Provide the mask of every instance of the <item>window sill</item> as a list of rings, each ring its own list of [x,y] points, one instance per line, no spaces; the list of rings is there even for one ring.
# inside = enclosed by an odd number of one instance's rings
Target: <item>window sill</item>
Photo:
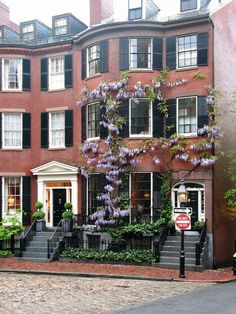
[[[49,89],[48,91],[49,93],[56,92],[61,92],[67,90],[64,88],[60,88],[62,89]]]
[[[49,149],[48,147],[48,151],[52,151],[65,150],[68,148],[66,147],[50,147]]]
[[[90,142],[91,141],[99,141],[100,139],[100,137],[95,137],[91,138],[87,138],[86,141]]]
[[[0,92],[5,93],[22,93],[24,92],[20,89],[21,90],[11,89],[5,89],[4,91],[4,89]]]
[[[196,66],[191,66],[193,67],[188,67],[178,68],[174,71],[178,72],[189,71],[198,69],[200,67]]]
[[[133,73],[140,73],[138,72],[144,73],[145,72],[150,73],[154,73],[154,70],[150,69],[130,69],[129,71]]]
[[[9,148],[5,147],[7,148],[2,148],[1,151],[23,151],[23,148]]]
[[[96,74],[89,76],[84,80],[87,81],[88,81],[88,80],[102,76],[102,74],[100,73],[96,73]]]

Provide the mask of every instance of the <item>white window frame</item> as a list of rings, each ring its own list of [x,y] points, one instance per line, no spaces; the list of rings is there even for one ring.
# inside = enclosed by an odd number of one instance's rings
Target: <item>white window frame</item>
[[[176,38],[176,57],[177,63],[176,61],[177,67],[177,69],[180,69],[193,68],[198,66],[197,61],[198,54],[197,43],[197,34],[195,33],[191,34],[182,35],[177,37]],[[179,53],[181,53],[181,50],[180,52],[179,49],[179,39],[182,38],[186,37],[190,37],[192,36],[196,36],[196,49],[185,50],[183,51],[182,52],[191,51],[189,52],[194,51],[196,51],[196,64],[193,65],[179,66]]]
[[[101,57],[101,48],[100,43],[96,43],[92,45],[87,48],[87,76],[90,77],[94,76],[95,75],[100,74],[100,71],[98,71],[94,73],[90,73],[90,63],[95,60],[98,60],[99,67],[100,69]],[[99,51],[100,49],[99,54],[100,52],[99,58],[94,59],[91,61],[89,61],[90,52],[89,54],[89,52],[91,48],[93,48],[94,47],[98,47]]]
[[[188,137],[196,137],[197,135],[198,118],[198,105],[197,107],[198,97],[196,96],[186,96],[188,97],[183,97],[177,98],[176,118],[177,134],[181,136]],[[179,130],[179,100],[185,99],[189,99],[191,98],[195,98],[196,106],[196,132],[192,133],[180,133]]]
[[[140,20],[145,18],[146,14],[146,7],[144,1],[146,0],[140,0],[141,4],[140,6],[136,6],[133,4],[132,6],[132,0],[129,0],[128,7],[128,16],[129,20]],[[130,11],[133,10],[138,10],[136,9],[141,9],[141,16],[140,18],[132,19],[129,18],[130,14]]]
[[[55,34],[56,36],[60,36],[65,35],[68,33],[68,22],[66,17],[59,17],[61,18],[57,18],[54,20]],[[62,28],[63,29],[65,29],[66,27],[66,32],[63,32],[61,33]],[[57,34],[57,30],[60,30],[59,34],[58,32]]]
[[[22,149],[23,143],[23,117],[22,113],[14,112],[5,112],[3,113],[2,114],[2,144],[2,148],[5,149],[13,150]],[[9,146],[5,145],[5,116],[8,115],[19,115],[21,120],[21,131],[20,129],[21,135],[21,144],[18,146]],[[14,131],[13,129],[12,131]]]
[[[23,65],[22,58],[2,58],[2,86],[3,86],[2,90],[5,91],[11,91],[15,92],[16,91],[18,92],[22,91],[22,74],[23,70],[22,67]],[[19,72],[17,75],[18,82],[19,86],[18,88],[9,88],[8,86],[9,68],[9,62],[8,65],[8,73],[6,73],[5,64],[6,61],[10,62],[11,60],[20,61],[19,66]]]
[[[61,90],[65,89],[65,57],[63,56],[56,56],[48,59],[49,71],[49,90]],[[54,60],[58,60],[61,59],[63,64],[63,71],[58,72],[52,71],[52,62],[54,62]],[[54,86],[56,85],[54,80],[58,79],[58,76],[60,81],[61,79],[61,84],[58,86]]]
[[[54,112],[49,112],[49,148],[56,149],[65,148],[65,111],[52,111]],[[59,145],[57,146],[52,144],[53,142],[53,137],[52,135],[53,131],[57,131],[55,130],[56,129],[52,130],[52,116],[53,114],[57,114],[59,113],[63,113],[64,115],[64,128],[60,131],[64,130],[64,141],[63,145]]]
[[[137,98],[138,101],[142,100],[146,100],[149,101],[149,105],[150,115],[149,119],[150,123],[149,128],[150,132],[147,134],[131,134],[131,126],[132,128],[131,119],[132,119],[131,114],[131,108],[132,100],[134,99],[129,99],[129,137],[134,138],[149,138],[153,136],[153,109],[152,111],[153,102],[149,100],[147,99],[149,98]]]
[[[95,103],[91,103],[87,105],[86,111],[87,119],[87,123],[88,127],[87,128],[87,132],[86,136],[87,140],[92,140],[90,141],[97,140],[100,138],[100,129],[99,127],[99,132],[98,136],[93,137],[89,137],[89,107],[92,106],[98,105],[100,109],[100,103],[98,102],[93,102]],[[100,121],[100,117],[99,120],[97,121]],[[99,112],[100,114],[100,111]]]
[[[181,0],[180,1],[180,13],[183,13],[192,12],[196,11],[200,9],[200,1],[199,0],[195,0],[197,1],[197,7],[195,9],[191,9],[182,11],[181,8]]]
[[[151,37],[130,37],[129,40],[129,69],[132,70],[152,70],[153,68],[153,38]],[[131,40],[133,39],[149,39],[150,41],[150,67],[144,68],[135,67],[131,67]]]
[[[18,213],[16,213],[15,209],[19,209],[18,208],[14,208],[11,210],[10,208],[8,211],[8,205],[6,199],[10,195],[5,195],[5,189],[6,179],[13,178],[20,178],[20,208],[22,211],[23,197],[23,178],[20,176],[16,176],[12,177],[2,177],[2,218],[6,218],[6,216],[7,214],[12,215],[16,215],[16,216],[21,222],[22,218],[22,212]]]

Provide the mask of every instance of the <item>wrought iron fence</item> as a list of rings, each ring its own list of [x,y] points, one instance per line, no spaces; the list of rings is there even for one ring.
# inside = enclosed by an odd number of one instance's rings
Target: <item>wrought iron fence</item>
[[[10,254],[20,255],[20,238],[15,238],[14,235],[12,237],[8,239],[0,240],[0,250],[9,251],[12,253]]]

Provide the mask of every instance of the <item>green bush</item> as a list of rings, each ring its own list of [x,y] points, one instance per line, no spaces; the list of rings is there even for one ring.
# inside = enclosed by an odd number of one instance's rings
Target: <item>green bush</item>
[[[64,205],[64,208],[67,210],[71,210],[72,208],[72,204],[70,202],[66,202]]]
[[[194,224],[194,229],[198,230],[202,230],[204,226],[205,222],[203,221],[196,221]]]
[[[69,210],[68,211],[64,211],[62,214],[62,219],[72,219],[73,215],[73,212]]]
[[[8,250],[0,250],[0,257],[7,257],[11,255],[11,252]]]
[[[43,203],[39,201],[38,200],[35,204],[35,208],[40,210],[43,206]]]
[[[44,219],[45,215],[45,212],[41,211],[42,210],[38,210],[33,213],[33,218],[36,218],[34,219],[39,220]]]

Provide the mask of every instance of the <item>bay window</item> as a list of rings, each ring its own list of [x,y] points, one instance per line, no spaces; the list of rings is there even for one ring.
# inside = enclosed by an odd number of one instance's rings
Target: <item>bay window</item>
[[[100,136],[100,103],[93,103],[95,104],[90,104],[87,106],[88,132],[87,138],[96,138]]]
[[[138,99],[137,101],[131,98],[130,102],[130,106],[129,108],[130,112],[129,117],[130,115],[130,137],[134,137],[139,136],[143,137],[148,136],[152,136],[152,103],[147,99]]]
[[[131,38],[130,41],[130,69],[138,69],[142,68],[143,69],[151,69],[152,65],[151,64],[151,56],[152,58],[151,51],[151,39],[149,38]]]
[[[178,40],[178,67],[181,68],[181,67],[196,66],[197,64],[197,35],[190,35],[192,36],[187,36],[179,37]]]
[[[179,135],[197,135],[197,97],[187,97],[185,98],[178,98],[177,101],[178,118],[177,123],[177,131]]]

